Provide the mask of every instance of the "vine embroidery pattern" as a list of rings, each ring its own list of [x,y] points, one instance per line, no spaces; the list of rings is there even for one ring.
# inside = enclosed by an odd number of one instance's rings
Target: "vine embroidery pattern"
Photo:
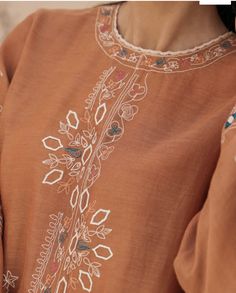
[[[131,121],[138,112],[138,108],[135,103],[143,99],[147,93],[146,76],[140,85],[137,81],[139,76],[135,71],[130,75],[124,71],[112,66],[108,70],[104,70],[92,92],[85,100],[84,112],[82,116],[72,109],[68,111],[64,121],[59,123],[58,137],[50,135],[43,138],[41,143],[48,152],[48,157],[41,162],[50,169],[43,178],[42,183],[49,186],[57,186],[57,193],[65,194],[69,200],[70,214],[61,211],[56,214],[51,214],[49,225],[40,256],[37,260],[38,265],[33,276],[28,293],[45,292],[67,292],[68,289],[77,290],[81,287],[84,291],[91,292],[93,288],[93,277],[100,278],[102,262],[110,259],[113,255],[112,249],[104,243],[112,230],[105,224],[110,216],[111,210],[104,208],[96,208],[97,200],[90,200],[93,196],[89,190],[100,176],[101,172],[102,161],[107,160],[114,150],[114,143],[123,136],[125,123]]]

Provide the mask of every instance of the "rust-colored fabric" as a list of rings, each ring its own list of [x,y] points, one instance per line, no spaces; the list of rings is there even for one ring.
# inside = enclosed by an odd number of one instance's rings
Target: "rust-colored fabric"
[[[0,246],[0,292],[33,293],[37,292],[152,293],[232,293],[236,290],[235,218],[236,202],[234,198],[236,165],[235,158],[235,118],[236,34],[228,32],[196,48],[171,53],[148,50],[133,46],[124,40],[117,30],[116,22],[119,5],[104,5],[81,10],[59,9],[41,9],[30,15],[13,30],[4,41],[0,50],[0,138],[1,160],[0,171],[2,240]]]

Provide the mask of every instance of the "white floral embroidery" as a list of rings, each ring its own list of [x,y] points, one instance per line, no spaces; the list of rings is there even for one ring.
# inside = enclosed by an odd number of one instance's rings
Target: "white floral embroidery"
[[[93,277],[100,277],[102,262],[112,259],[113,251],[105,242],[112,230],[106,226],[111,213],[110,208],[95,208],[96,200],[90,201],[93,196],[90,189],[101,174],[102,161],[107,160],[114,150],[114,143],[123,136],[125,123],[131,121],[138,112],[138,107],[134,104],[144,98],[147,92],[146,75],[141,85],[137,81],[139,76],[137,72],[128,73],[115,67],[111,67],[103,72],[93,90],[85,100],[84,114],[80,117],[74,109],[68,110],[63,121],[59,121],[58,137],[49,135],[42,139],[42,145],[48,152],[48,157],[41,162],[49,169],[42,180],[43,184],[49,187],[57,185],[57,192],[66,195],[68,199],[68,206],[71,210],[70,214],[61,211],[57,215],[50,215],[49,227],[43,248],[37,261],[39,265],[32,276],[33,280],[30,284],[29,293],[44,292],[66,292],[70,289],[78,291],[80,288],[91,293],[93,286]]]
[[[10,292],[11,290],[11,288],[15,288],[15,281],[19,278],[18,276],[14,276],[8,269],[6,273],[3,273],[3,288],[5,291],[6,292]]]

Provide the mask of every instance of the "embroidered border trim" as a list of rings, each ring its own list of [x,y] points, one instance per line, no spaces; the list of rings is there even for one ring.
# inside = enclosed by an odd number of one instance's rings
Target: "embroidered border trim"
[[[95,27],[95,37],[97,42],[106,55],[129,67],[136,68],[139,61],[140,56],[142,56],[142,60],[139,64],[139,69],[150,71],[161,72],[165,73],[182,72],[199,68],[204,67],[235,51],[236,49],[236,34],[231,31],[222,36],[222,40],[217,39],[217,43],[214,42],[203,48],[201,48],[197,51],[187,53],[174,56],[164,56],[156,54],[152,55],[151,53],[147,54],[147,53],[130,48],[121,41],[114,30],[114,25],[116,14],[119,4],[115,5],[105,5],[98,8],[97,17]]]

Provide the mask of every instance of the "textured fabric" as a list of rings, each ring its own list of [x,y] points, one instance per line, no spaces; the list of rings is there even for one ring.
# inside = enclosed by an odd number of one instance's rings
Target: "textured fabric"
[[[124,41],[115,26],[119,5],[106,5],[80,10],[58,9],[41,9],[30,15],[12,31],[4,41],[0,50],[0,133],[1,165],[0,169],[1,203],[0,229],[2,234],[0,253],[1,292],[42,292],[147,293],[235,293],[236,282],[235,189],[235,116],[236,37],[233,32],[226,33],[200,47],[175,53],[152,51],[138,48]]]

